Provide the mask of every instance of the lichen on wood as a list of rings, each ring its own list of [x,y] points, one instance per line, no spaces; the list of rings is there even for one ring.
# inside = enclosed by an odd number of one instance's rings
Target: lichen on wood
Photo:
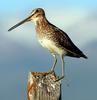
[[[61,100],[61,81],[56,82],[54,81],[58,78],[57,77],[54,73],[40,72],[29,72],[28,79],[27,94],[27,100]]]

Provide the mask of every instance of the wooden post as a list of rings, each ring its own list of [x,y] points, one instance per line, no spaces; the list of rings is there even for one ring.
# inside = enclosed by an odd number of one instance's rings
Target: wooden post
[[[56,82],[54,81],[59,77],[56,77],[56,75],[54,73],[52,74],[45,72],[29,72],[28,79],[27,94],[27,100],[62,100],[61,97],[61,83],[60,81]]]

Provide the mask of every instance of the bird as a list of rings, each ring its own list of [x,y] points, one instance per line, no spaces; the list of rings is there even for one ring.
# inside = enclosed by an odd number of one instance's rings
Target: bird
[[[30,15],[25,19],[21,21],[9,29],[8,31],[10,31],[23,24],[23,23],[31,21],[31,22],[35,24],[36,36],[40,44],[50,52],[53,57],[53,63],[51,68],[49,72],[52,72],[50,73],[54,72],[56,64],[57,64],[57,56],[61,59],[61,63],[62,69],[61,67],[62,73],[61,71],[61,76],[57,79],[58,81],[64,78],[65,76],[65,64],[64,57],[66,56],[78,58],[82,57],[86,59],[87,59],[87,56],[75,45],[67,34],[67,33],[62,30],[48,21],[46,17],[45,12],[43,8],[36,8],[34,9],[33,9]]]

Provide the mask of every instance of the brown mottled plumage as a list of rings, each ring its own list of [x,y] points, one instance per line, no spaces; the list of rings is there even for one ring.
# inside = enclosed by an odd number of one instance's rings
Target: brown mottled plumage
[[[80,58],[80,57],[87,58],[79,48],[77,48],[65,32],[60,29],[49,22],[46,18],[44,10],[41,8],[36,8],[38,9],[34,9],[29,17],[17,24],[8,30],[9,31],[10,31],[20,25],[24,23],[24,22],[31,21],[35,23],[35,28],[37,33],[37,37],[41,45],[45,48],[47,48],[54,57],[54,62],[52,67],[51,72],[53,72],[56,64],[57,62],[56,54],[57,56],[58,54],[61,58],[62,62],[62,78],[61,76],[58,80],[62,79],[64,76],[64,56],[68,56]]]

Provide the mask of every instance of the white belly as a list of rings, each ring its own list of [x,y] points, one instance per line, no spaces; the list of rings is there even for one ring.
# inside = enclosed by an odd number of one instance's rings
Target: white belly
[[[46,48],[52,53],[60,55],[65,55],[66,54],[65,50],[61,49],[63,48],[58,48],[53,41],[46,39],[42,39],[38,41],[40,42],[39,43],[45,48]]]

